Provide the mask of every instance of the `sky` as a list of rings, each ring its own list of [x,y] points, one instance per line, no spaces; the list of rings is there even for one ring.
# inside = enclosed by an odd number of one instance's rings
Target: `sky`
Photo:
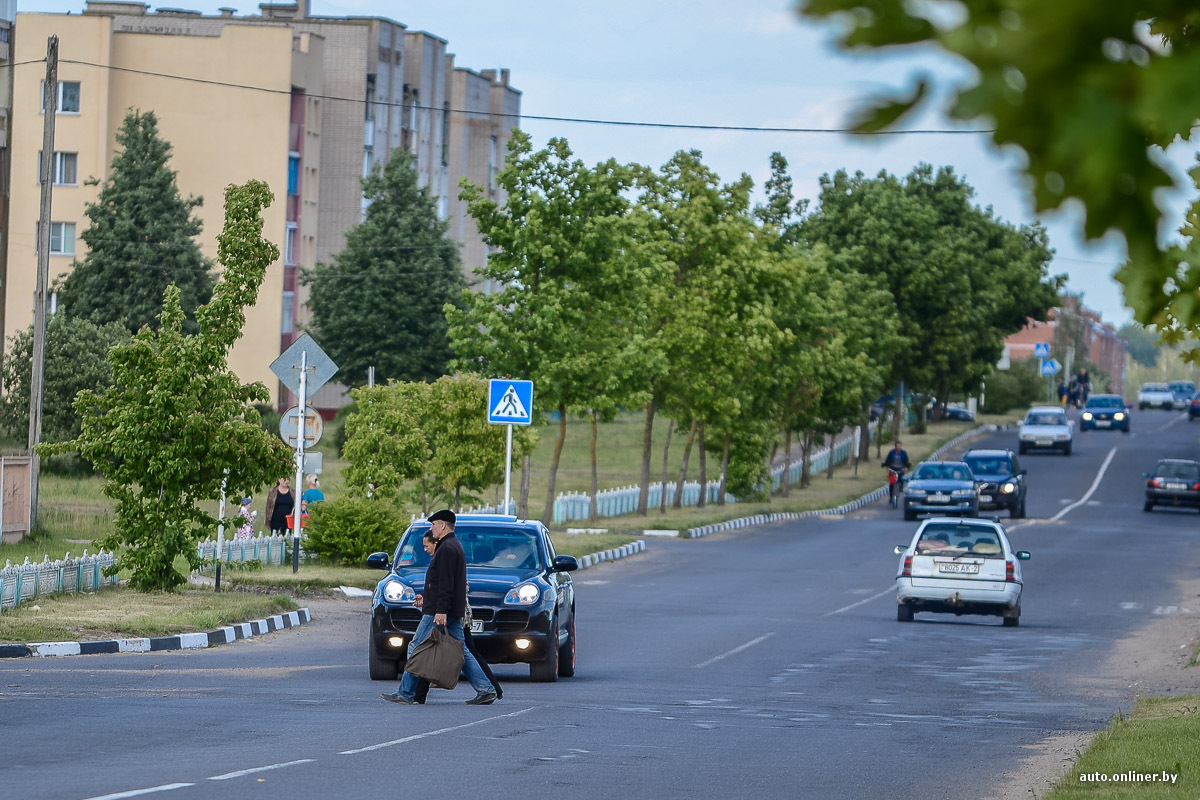
[[[512,85],[522,92],[521,111],[527,115],[611,120],[767,127],[842,128],[858,103],[876,93],[907,86],[914,75],[926,74],[943,87],[970,76],[970,66],[928,49],[887,56],[844,55],[835,50],[832,27],[802,20],[793,12],[794,0],[615,0],[590,4],[545,0],[434,0],[311,0],[311,14],[322,16],[384,16],[447,40],[459,68],[510,68]],[[835,133],[778,133],[640,128],[525,119],[521,124],[540,148],[552,137],[566,137],[576,155],[590,164],[610,158],[658,167],[679,150],[696,149],[725,182],[749,173],[760,191],[769,174],[769,155],[777,150],[787,158],[797,198],[817,199],[820,176],[842,170],[874,176],[882,169],[903,176],[920,162],[951,166],[976,189],[976,202],[1012,224],[1043,223],[1056,254],[1049,271],[1068,276],[1067,290],[1083,294],[1084,303],[1117,327],[1131,319],[1112,274],[1124,258],[1124,246],[1114,235],[1098,242],[1085,242],[1077,207],[1037,218],[1020,173],[1022,153],[998,150],[984,133],[852,137]],[[168,6],[215,14],[221,5],[236,8],[239,15],[258,14],[258,4],[239,0],[171,0]],[[18,11],[81,12],[85,0],[18,0]],[[941,114],[945,93],[926,113],[904,121],[907,128],[954,128]],[[1167,153],[1180,182],[1195,153],[1182,144]],[[1164,193],[1163,204],[1173,211],[1170,229],[1182,224],[1186,193]]]

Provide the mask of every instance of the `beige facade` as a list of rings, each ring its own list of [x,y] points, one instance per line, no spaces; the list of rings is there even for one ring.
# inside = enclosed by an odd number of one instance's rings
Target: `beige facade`
[[[130,108],[157,114],[161,136],[172,144],[171,166],[182,196],[199,195],[205,203],[196,211],[204,226],[198,241],[205,255],[215,260],[217,237],[223,225],[224,187],[254,178],[268,183],[276,200],[264,213],[264,235],[284,251],[288,227],[288,154],[297,139],[290,122],[294,81],[319,77],[320,71],[310,60],[321,55],[311,38],[295,40],[287,27],[222,25],[203,35],[180,36],[170,31],[170,14],[157,32],[118,29],[116,17],[101,12],[72,15],[18,14],[15,58],[36,61],[49,35],[59,36],[59,79],[79,102],[66,101],[56,120],[55,153],[73,155],[74,173],[57,175],[53,194],[51,279],[69,274],[74,260],[86,256],[80,235],[86,226],[85,205],[96,200],[100,187],[85,185],[90,176],[104,182],[116,148],[115,135]],[[9,266],[5,290],[5,336],[27,327],[32,321],[38,211],[38,156],[42,145],[41,71],[17,70],[13,90],[12,161]],[[243,336],[231,352],[230,367],[244,380],[260,380],[274,391],[277,383],[268,366],[279,351],[284,285],[283,258],[269,269],[255,307],[248,314]],[[253,84],[268,91],[233,88],[217,83],[246,84],[246,76],[254,76]],[[138,4],[91,4],[90,12]],[[160,73],[205,81],[196,82],[149,74]],[[318,138],[319,130],[305,131],[303,137]]]
[[[359,180],[398,147],[413,153],[421,184],[429,187],[454,239],[463,245],[463,268],[470,282],[487,251],[457,195],[461,175],[485,186],[503,158],[509,130],[518,124],[520,93],[508,85],[508,70],[472,72],[455,68],[445,40],[387,19],[312,17],[307,2],[259,5],[260,15],[238,16],[229,8],[216,17],[121,0],[88,0],[83,15],[21,13],[17,17],[14,60],[39,60],[51,33],[60,36],[60,80],[69,83],[72,101],[57,117],[56,153],[67,154],[75,168],[53,192],[51,276],[64,274],[83,253],[84,207],[97,197],[97,187],[84,185],[86,177],[106,178],[115,147],[114,135],[129,108],[156,112],[162,136],[173,145],[172,162],[181,194],[203,196],[201,250],[215,260],[224,186],[254,177],[268,182],[277,199],[266,215],[264,234],[281,248],[280,264],[273,265],[230,364],[244,380],[262,380],[281,403],[288,398],[267,367],[307,323],[307,288],[299,285],[298,269],[328,261],[344,247],[346,232],[362,220],[366,207]],[[32,320],[37,212],[37,162],[41,144],[40,70],[15,70],[10,143],[14,213],[3,231],[7,273],[1,272],[5,338]],[[341,389],[327,390],[327,406],[340,405]]]

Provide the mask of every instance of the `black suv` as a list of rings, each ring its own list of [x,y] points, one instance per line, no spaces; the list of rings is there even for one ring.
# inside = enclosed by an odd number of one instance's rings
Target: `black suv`
[[[1005,449],[972,449],[965,453],[962,460],[970,466],[975,476],[979,495],[979,511],[1007,509],[1011,518],[1024,518],[1026,514],[1026,470],[1020,468],[1017,455],[1013,451]]]

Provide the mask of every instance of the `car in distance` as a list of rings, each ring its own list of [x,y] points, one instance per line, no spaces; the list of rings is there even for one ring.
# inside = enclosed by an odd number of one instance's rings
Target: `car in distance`
[[[1168,458],[1159,460],[1152,472],[1142,474],[1146,479],[1144,511],[1151,512],[1156,505],[1195,508],[1200,509],[1200,462],[1188,459],[1175,459]]]
[[[965,453],[962,460],[970,467],[975,477],[979,500],[979,511],[1007,509],[1011,518],[1026,517],[1027,471],[1020,468],[1017,455],[1006,449],[972,449]]]
[[[1177,398],[1168,383],[1145,383],[1140,389],[1138,395],[1138,406],[1139,410],[1154,408],[1170,409],[1174,407]]]
[[[1173,396],[1174,407],[1180,409],[1187,408],[1191,399],[1195,394],[1197,390],[1195,383],[1191,381],[1173,381],[1168,384]]]
[[[468,600],[472,613],[472,634],[477,651],[490,663],[529,663],[531,680],[547,682],[574,675],[576,646],[575,595],[570,573],[579,567],[575,557],[556,554],[547,529],[538,521],[521,520],[511,516],[460,514],[454,532],[462,544],[467,564]],[[370,677],[375,680],[395,680],[404,669],[408,645],[420,621],[423,610],[415,605],[415,596],[422,593],[429,558],[421,541],[431,525],[425,518],[412,523],[402,536],[392,557],[382,551],[368,556],[367,567],[389,571],[375,588],[368,638],[368,664]]]
[[[1082,431],[1097,429],[1119,429],[1126,433],[1130,432],[1131,416],[1128,408],[1120,395],[1110,394],[1099,394],[1090,396],[1080,416],[1080,427]]]
[[[1030,558],[1028,551],[1013,551],[1002,524],[989,520],[938,518],[924,521],[917,529],[908,545],[895,545],[894,552],[901,556],[897,576],[897,619],[902,622],[912,621],[915,612],[926,612],[1001,616],[1005,627],[1019,626],[1023,583],[1020,562]]]
[[[1188,406],[1188,421],[1190,422],[1200,416],[1200,392],[1198,392],[1190,399]]]
[[[949,514],[978,517],[979,497],[976,489],[975,478],[969,466],[962,461],[922,462],[913,471],[904,489],[904,519],[914,521],[919,513]]]
[[[969,409],[955,406],[946,406],[943,411],[945,419],[949,420],[964,421],[971,422],[975,420],[974,414]]]
[[[1019,453],[1023,455],[1031,450],[1058,450],[1067,455],[1071,455],[1073,442],[1073,423],[1068,417],[1064,409],[1056,406],[1047,406],[1031,408],[1021,423],[1019,431]]]

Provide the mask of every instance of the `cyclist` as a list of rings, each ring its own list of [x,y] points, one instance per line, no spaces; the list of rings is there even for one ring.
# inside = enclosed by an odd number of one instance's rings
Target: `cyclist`
[[[894,498],[899,490],[902,478],[905,472],[912,467],[907,453],[902,447],[901,442],[897,440],[894,444],[894,448],[889,452],[882,465],[889,470],[889,494]]]

